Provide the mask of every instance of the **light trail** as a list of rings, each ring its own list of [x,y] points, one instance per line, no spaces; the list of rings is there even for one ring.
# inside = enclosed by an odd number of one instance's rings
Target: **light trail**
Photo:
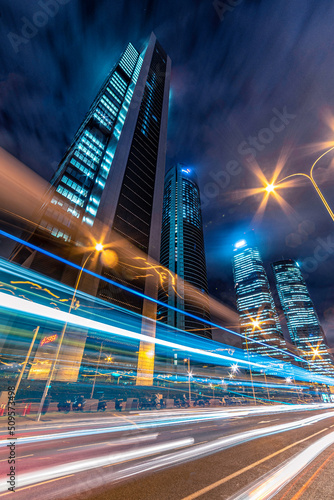
[[[251,464],[246,466],[227,476],[185,497],[181,500],[193,500],[207,493],[216,488],[221,486],[231,480],[248,471],[277,456],[291,448],[296,446],[326,431],[328,429],[326,428],[302,439],[294,442],[283,448],[282,448],[275,452]]]
[[[285,365],[278,361],[276,363],[271,360],[270,367],[267,363],[266,359],[259,356],[262,362],[257,362],[242,358],[244,353],[240,352],[240,358],[233,357],[215,352],[210,352],[206,350],[172,342],[158,338],[149,336],[118,327],[80,316],[76,313],[69,313],[40,304],[25,300],[25,299],[0,292],[0,308],[26,314],[33,317],[45,318],[70,325],[78,326],[105,333],[140,341],[144,341],[152,343],[172,349],[176,349],[198,355],[205,359],[211,358],[221,362],[226,365],[226,362],[231,363],[235,363],[237,358],[239,363],[258,370],[263,369],[274,369],[285,377]],[[311,373],[303,369],[294,367],[294,370],[301,379],[322,383],[328,385],[334,385],[334,381],[332,378]]]
[[[156,454],[191,445],[195,442],[193,438],[188,438],[177,440],[141,448],[129,451],[125,451],[108,455],[103,457],[96,457],[89,459],[62,464],[58,466],[48,468],[23,474],[17,476],[17,489],[36,483],[65,476],[69,474],[73,474],[83,472],[91,469],[103,467],[109,465],[117,464],[117,463],[138,458],[142,458],[149,455]],[[0,484],[0,491],[7,491],[7,484]]]
[[[154,440],[160,435],[156,433],[154,434],[137,435],[131,438],[124,438],[116,439],[112,441],[109,440],[104,442],[98,443],[91,443],[83,445],[74,446],[58,449],[57,452],[89,447],[94,446],[94,450],[98,448],[103,447],[107,444],[109,446],[127,445],[132,444],[137,444],[138,442]]]
[[[197,317],[196,315],[181,310],[167,303],[162,302],[126,286],[109,279],[109,278],[102,276],[88,269],[82,269],[82,267],[74,263],[56,255],[29,242],[14,236],[0,229],[0,234],[21,244],[61,262],[78,270],[99,279],[128,292],[167,308],[202,322],[208,325],[233,334],[245,339],[245,335],[241,334],[205,319]],[[291,357],[291,358],[298,359],[303,362],[303,359],[296,355],[260,341],[256,340],[255,342],[275,351],[280,352]]]
[[[8,295],[0,292],[0,308],[8,309],[34,316],[41,317],[64,323],[87,328],[101,332],[109,333],[115,335],[152,343],[166,347],[179,349],[206,356],[211,358],[225,360],[231,362],[235,361],[233,358],[219,354],[208,352],[204,350],[191,347],[155,338],[121,328],[109,325],[74,314],[65,312],[48,307],[44,305],[33,303],[15,296]],[[259,368],[266,368],[265,365],[245,360],[240,359],[239,362]]]
[[[23,474],[17,476],[17,492],[21,488],[30,485],[72,474],[83,472],[88,470],[102,467],[137,458],[143,458],[148,455],[161,453],[176,448],[185,448],[185,449],[163,455],[120,471],[112,475],[113,480],[125,479],[141,473],[169,467],[174,465],[192,460],[259,438],[307,426],[328,418],[333,418],[334,411],[323,414],[317,415],[292,422],[257,429],[219,438],[213,441],[188,447],[194,443],[194,438],[189,438],[147,447],[126,452],[122,452],[98,458],[93,458],[46,468]],[[7,485],[0,485],[0,491],[6,491]],[[254,500],[263,497],[250,497]],[[84,489],[87,491],[87,482]],[[333,437],[334,443],[334,433],[332,433]]]
[[[196,424],[200,422],[205,423],[215,420],[232,418],[274,414],[281,413],[289,413],[297,411],[312,411],[322,409],[334,408],[334,405],[292,405],[288,407],[284,405],[280,406],[272,406],[268,408],[250,407],[244,409],[232,410],[226,410],[191,413],[188,411],[181,415],[177,412],[167,415],[151,412],[148,420],[148,415],[144,414],[144,421],[132,417],[131,423],[105,427],[78,430],[74,429],[70,431],[51,434],[34,435],[17,438],[17,445],[74,438],[88,436],[128,431],[132,431],[162,427],[166,427],[185,424]],[[328,413],[309,417],[305,420],[300,420],[298,424],[305,421],[312,423],[314,419],[317,421],[327,417]],[[0,447],[6,447],[8,443],[7,438],[0,440]],[[100,422],[97,420],[90,425],[95,425]],[[37,429],[36,427],[25,430]],[[111,423],[115,423],[114,419]],[[334,412],[331,412],[331,417]]]
[[[333,432],[323,437],[289,460],[264,477],[246,490],[230,498],[230,500],[269,500],[307,466],[319,455],[330,446],[334,444],[334,432]]]

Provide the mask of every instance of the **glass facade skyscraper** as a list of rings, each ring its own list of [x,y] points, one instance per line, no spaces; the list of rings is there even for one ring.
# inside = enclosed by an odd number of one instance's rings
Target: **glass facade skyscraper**
[[[297,263],[292,260],[282,260],[273,263],[272,267],[275,277],[279,297],[285,316],[291,340],[296,347],[301,350],[300,354],[305,360],[305,367],[320,374],[334,376],[334,370],[333,361],[324,342],[324,334],[308,290],[307,286]]]
[[[273,298],[264,266],[259,251],[256,247],[250,247],[245,240],[241,240],[234,245],[233,264],[233,270],[237,304],[240,320],[240,330],[246,337],[243,341],[243,347],[248,349],[249,354],[259,354],[269,356],[278,359],[288,360],[288,356],[286,353],[287,348]],[[260,344],[256,341],[263,342]]]
[[[147,270],[150,266],[150,261],[159,261],[169,97],[171,61],[152,32],[149,42],[141,53],[130,43],[107,77],[60,164],[52,181],[47,200],[41,209],[39,227],[27,238],[34,244],[81,265],[87,255],[87,249],[92,249],[97,241],[111,245],[116,255],[115,260],[106,252],[93,262],[95,272],[136,291],[157,298],[158,276],[151,276]],[[90,294],[149,317],[155,317],[157,306],[139,296],[98,279],[83,275],[79,287]],[[79,271],[21,245],[13,252],[12,260],[73,286]]]
[[[171,273],[165,273],[159,293],[159,299],[180,310],[206,320],[210,320],[206,262],[205,256],[200,195],[194,170],[182,164],[178,164],[167,172],[165,180],[162,227],[161,250],[160,261],[163,266],[171,271]],[[206,338],[211,338],[211,329],[207,324],[176,311],[160,306],[158,310],[160,320],[179,329],[188,331]]]

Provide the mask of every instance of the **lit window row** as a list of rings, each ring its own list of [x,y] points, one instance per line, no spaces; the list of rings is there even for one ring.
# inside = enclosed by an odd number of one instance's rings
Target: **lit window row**
[[[84,202],[77,196],[61,186],[58,186],[57,190],[56,191],[60,194],[66,198],[70,200],[74,203],[82,207],[83,207]]]
[[[65,175],[62,176],[61,182],[65,184],[73,189],[79,194],[85,196],[87,196],[88,192],[86,189],[84,189],[79,185],[75,182],[70,179]]]
[[[97,108],[93,115],[93,117],[97,119],[102,125],[110,131],[113,123],[113,121],[109,119],[109,116],[104,113],[98,108]]]
[[[121,104],[122,102],[120,98],[118,97],[110,86],[109,85],[106,89],[106,90],[112,97],[117,103]]]
[[[81,144],[79,144],[78,147],[79,150],[90,158],[96,161],[97,162],[99,161],[99,157],[87,148]]]
[[[73,158],[72,158],[70,162],[70,164],[71,164],[77,168],[75,169],[77,169],[83,173],[88,177],[92,179],[94,177],[94,173],[91,170],[84,166]]]
[[[87,146],[96,153],[100,155],[102,154],[103,150],[103,145],[97,145],[92,142],[87,136],[83,136],[81,139],[81,143],[85,144]]]

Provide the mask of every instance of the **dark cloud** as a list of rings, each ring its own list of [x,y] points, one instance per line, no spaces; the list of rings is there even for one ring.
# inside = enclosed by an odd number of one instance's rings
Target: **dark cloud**
[[[250,137],[269,139],[261,151],[256,151],[256,160],[269,179],[283,150],[290,153],[283,175],[307,170],[317,156],[315,150],[306,155],[304,148],[307,144],[332,140],[333,133],[324,119],[334,107],[332,86],[334,79],[332,21],[334,14],[334,4],[329,0],[303,0],[270,2],[245,0],[224,15],[222,22],[211,1],[178,0],[152,1],[62,0],[57,12],[25,42],[16,46],[10,33],[21,37],[27,20],[31,23],[41,9],[41,0],[2,0],[1,12],[0,135],[1,145],[45,178],[50,178],[107,73],[129,40],[141,49],[153,29],[173,61],[171,105],[168,144],[168,164],[182,160],[197,168],[202,193],[212,193],[214,177],[222,179],[215,196],[208,198],[203,207],[208,267],[212,293],[225,300],[231,299],[231,250],[233,241],[252,228],[266,263],[283,256],[295,258],[308,264],[307,281],[321,317],[331,309],[333,301],[332,279],[334,268],[334,254],[327,241],[332,233],[332,223],[312,187],[307,185],[287,191],[284,196],[295,211],[289,217],[271,200],[261,222],[254,222],[253,218],[262,196],[237,200],[234,191],[257,186],[258,181],[239,146]],[[319,165],[318,178],[330,204],[334,205],[333,183],[334,173],[327,159]],[[268,136],[267,130],[275,113],[274,109],[282,113],[286,110],[295,117],[280,131]],[[322,260],[317,259],[314,252],[323,244]],[[228,166],[232,160],[240,167],[233,170]]]

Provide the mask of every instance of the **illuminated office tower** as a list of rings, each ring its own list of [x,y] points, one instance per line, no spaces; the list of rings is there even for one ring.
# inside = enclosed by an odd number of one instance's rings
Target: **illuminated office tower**
[[[292,260],[282,260],[273,263],[272,267],[274,274],[279,297],[285,316],[292,343],[301,350],[300,356],[304,358],[306,363],[305,367],[320,374],[334,376],[334,370],[333,361],[327,350],[327,347],[324,342],[324,333],[320,323],[304,279],[297,263]]]
[[[111,251],[101,254],[100,259],[91,260],[86,264],[107,278],[137,291],[136,295],[111,284],[83,275],[79,286],[86,292],[149,317],[155,317],[155,306],[139,294],[146,294],[157,297],[157,277],[147,277],[150,259],[159,260],[167,130],[171,61],[153,34],[145,48],[140,54],[130,43],[107,77],[60,164],[51,184],[49,199],[41,211],[40,226],[29,238],[30,242],[81,265],[96,242],[112,242],[115,255]],[[17,248],[11,259],[73,286],[77,276],[78,271],[57,261],[25,247]]]
[[[165,181],[160,262],[165,267],[169,269],[171,273],[165,273],[159,293],[159,300],[180,310],[208,321],[210,319],[206,264],[199,189],[193,169],[181,164],[178,164],[167,172]],[[179,329],[188,331],[206,338],[211,338],[211,330],[209,326],[201,321],[176,311],[159,306],[159,320]]]
[[[243,347],[247,349],[250,355],[260,354],[269,356],[280,359],[288,359],[288,355],[284,353],[287,349],[276,309],[265,269],[259,252],[257,248],[248,246],[246,240],[240,240],[234,245],[233,264],[233,271],[237,302],[237,308],[239,313],[241,333],[245,335],[243,342]],[[262,342],[262,344],[257,343],[256,341]]]

